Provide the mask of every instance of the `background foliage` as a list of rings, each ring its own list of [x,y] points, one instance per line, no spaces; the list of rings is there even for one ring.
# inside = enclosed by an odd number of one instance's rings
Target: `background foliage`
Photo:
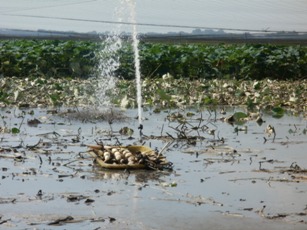
[[[307,77],[307,47],[301,46],[258,45],[246,44],[218,45],[198,44],[140,43],[141,70],[143,77],[154,77],[169,73],[176,78],[203,79],[224,78],[247,79],[262,79],[266,78],[283,80],[288,79],[299,79]],[[99,53],[104,43],[88,41],[31,40],[0,40],[0,75],[7,77],[15,76],[18,77],[71,77],[76,78],[81,77],[85,78],[95,76],[100,62]],[[134,79],[133,53],[131,44],[125,43],[118,53],[121,64],[116,74],[125,79]]]

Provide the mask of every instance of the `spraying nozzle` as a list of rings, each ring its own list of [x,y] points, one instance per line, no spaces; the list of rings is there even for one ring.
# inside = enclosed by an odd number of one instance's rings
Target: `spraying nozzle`
[[[138,128],[140,131],[140,136],[142,137],[143,124],[140,124]]]

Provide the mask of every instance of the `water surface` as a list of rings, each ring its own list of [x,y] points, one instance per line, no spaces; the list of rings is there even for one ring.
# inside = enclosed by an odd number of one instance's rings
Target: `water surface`
[[[114,144],[118,141],[124,144],[139,144],[137,110],[130,110],[123,112],[128,119],[120,122],[84,121],[73,119],[71,113],[64,116],[47,113],[47,109],[34,110],[34,115],[17,110],[2,110],[3,117],[1,127],[20,127],[20,134],[1,133],[1,179],[0,184],[1,220],[8,220],[1,224],[4,228],[11,229],[30,228],[34,227],[51,229],[60,224],[66,229],[84,228],[89,229],[101,228],[114,229],[247,229],[258,229],[259,224],[268,229],[306,229],[307,220],[305,199],[307,190],[306,173],[292,173],[288,170],[295,164],[303,170],[307,168],[306,153],[306,121],[301,117],[284,116],[279,119],[272,118],[270,114],[263,117],[266,122],[259,126],[254,120],[246,122],[243,126],[231,125],[218,119],[215,121],[211,111],[203,110],[201,125],[206,125],[209,129],[198,132],[189,130],[188,136],[197,136],[202,140],[190,145],[186,140],[177,140],[178,128],[183,126],[177,121],[168,121],[167,116],[174,112],[186,115],[186,111],[167,111],[156,114],[150,110],[144,113],[144,139],[145,145],[160,149],[168,142],[159,136],[172,135],[176,140],[164,154],[174,165],[173,171],[112,171],[104,170],[94,164],[86,152],[86,144],[94,144],[96,139],[108,144]],[[117,131],[125,126],[135,129],[133,139],[119,135]],[[274,126],[277,134],[275,140],[264,133],[267,124]],[[194,111],[195,115],[189,118],[189,124],[195,126],[199,125],[200,113]],[[27,125],[27,120],[38,118],[42,123],[36,127]],[[217,114],[217,118],[231,114],[239,109],[234,108],[227,111],[226,115]],[[235,128],[247,126],[247,131],[235,132]],[[215,135],[209,135],[207,130],[215,129]],[[41,139],[41,144],[36,148],[32,148]],[[69,216],[73,218],[70,222],[64,220]],[[224,143],[220,141],[223,137]]]

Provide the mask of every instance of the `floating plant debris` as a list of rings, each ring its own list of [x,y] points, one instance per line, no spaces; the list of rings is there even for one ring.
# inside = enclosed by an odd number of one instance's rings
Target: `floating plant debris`
[[[257,108],[264,109],[271,112],[273,116],[279,118],[285,115],[287,110],[291,110],[295,114],[304,113],[306,117],[307,104],[306,97],[307,79],[289,81],[264,79],[260,81],[227,79],[203,79],[188,81],[185,78],[173,79],[154,78],[156,79],[145,78],[143,81],[143,106],[154,106],[156,112],[164,108],[175,108],[187,106],[245,105],[249,108]],[[13,106],[19,106],[24,104],[28,104],[28,108],[63,105],[71,107],[75,106],[80,107],[84,107],[88,105],[93,105],[94,97],[92,93],[95,89],[97,83],[95,79],[85,79],[49,78],[47,79],[40,77],[33,79],[25,79],[13,77],[2,77],[0,83],[4,93],[0,99],[0,107]],[[114,89],[110,94],[112,103],[116,106],[122,106],[126,108],[135,108],[137,103],[135,98],[136,90],[135,81],[127,80],[118,80]],[[18,91],[18,96],[16,99],[13,93]],[[255,83],[259,84],[263,87],[254,87]],[[61,88],[55,87],[61,84]],[[295,94],[295,100],[293,100],[293,94]],[[229,85],[225,88],[220,86]],[[77,115],[80,116],[78,111]]]

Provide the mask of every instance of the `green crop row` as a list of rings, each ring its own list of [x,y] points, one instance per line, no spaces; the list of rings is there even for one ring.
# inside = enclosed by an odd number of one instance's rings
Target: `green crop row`
[[[208,79],[217,78],[258,79],[270,78],[273,79],[298,79],[307,77],[307,47],[303,46],[252,45],[251,44],[221,45],[193,44],[145,43],[141,42],[139,47],[140,51],[142,77],[154,77],[169,73],[176,78],[189,78],[195,79],[204,78]],[[83,77],[87,78],[98,74],[99,65],[102,61],[100,52],[104,46],[103,42],[83,41],[34,40],[0,40],[0,75],[7,77],[13,76],[20,77],[71,77],[76,78]],[[120,65],[115,74],[125,79],[134,79],[133,53],[131,44],[125,42],[120,50],[115,54],[119,57]]]
[[[291,46],[255,45],[172,45],[148,44],[142,47],[142,64],[143,72],[148,74],[156,70],[156,74],[162,74],[168,72],[174,76],[196,78],[218,78],[233,77],[237,79],[254,79],[273,78],[278,79],[299,78],[307,76],[307,47]]]
[[[30,76],[58,77],[67,76],[73,77],[86,76],[91,72],[96,63],[96,58],[93,52],[99,48],[97,44],[92,42],[45,40],[5,40],[0,42],[0,73],[4,76],[29,77]]]

